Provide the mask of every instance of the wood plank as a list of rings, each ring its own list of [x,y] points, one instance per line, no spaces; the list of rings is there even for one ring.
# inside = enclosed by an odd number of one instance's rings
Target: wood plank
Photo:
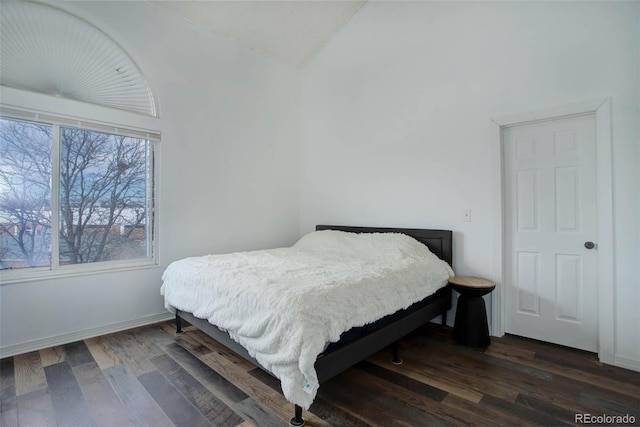
[[[498,426],[520,426],[524,424],[516,417],[510,414],[503,413],[496,409],[491,407],[482,407],[477,403],[472,402],[454,395],[450,394],[441,402],[443,411],[449,411],[462,419],[468,420],[467,425],[474,426],[479,426],[486,427],[487,425]]]
[[[636,386],[640,386],[640,375],[629,375],[629,370],[611,365],[604,364],[599,361],[596,353],[583,352],[579,350],[571,349],[573,351],[568,351],[561,346],[556,346],[550,347],[541,345],[541,349],[535,352],[534,358],[546,361],[558,366],[574,369],[576,369],[596,375],[606,377],[612,380],[628,383]],[[556,347],[561,347],[563,351],[559,351]]]
[[[97,337],[93,338],[87,339],[84,342],[100,369],[107,369],[121,363],[121,361],[111,347],[110,340],[104,337]]]
[[[326,399],[322,397],[322,393],[319,393],[316,397],[308,412],[323,420],[329,424],[334,426],[353,427],[365,427],[370,425],[353,416],[349,413],[336,406]],[[255,368],[248,372],[254,377],[277,392],[281,392],[281,388],[279,380],[263,370],[259,368]]]
[[[550,381],[542,380],[536,377],[530,377],[513,375],[514,386],[520,387],[520,393],[516,399],[516,402],[521,402],[524,397],[540,402],[541,405],[546,405],[557,408],[563,411],[568,411],[571,413],[586,412],[590,412],[589,408],[579,403],[577,397],[585,385],[573,381],[569,381],[561,377],[555,377]]]
[[[0,359],[0,425],[3,427],[13,427],[18,425],[17,416],[15,381],[14,358],[12,357]]]
[[[625,394],[631,397],[635,397],[640,395],[640,386],[626,382],[610,379],[606,377],[563,366],[556,365],[545,360],[537,359],[525,359],[504,354],[493,346],[486,349],[487,354],[526,366],[545,371],[560,376],[572,379],[590,385],[604,388],[611,391]]]
[[[177,390],[159,371],[152,371],[139,376],[138,379],[143,386],[158,404],[175,425],[179,426],[200,427],[206,427],[210,426],[209,421],[186,399]]]
[[[158,369],[189,402],[195,407],[211,422],[215,425],[235,425],[245,421],[239,416],[228,406],[218,398],[184,369],[174,360],[169,355],[155,356],[151,361]]]
[[[403,360],[421,363],[429,372],[438,370],[438,375],[443,375],[467,386],[480,393],[489,394],[502,399],[514,402],[520,391],[519,387],[514,387],[512,378],[505,374],[504,370],[491,364],[462,356],[445,352],[432,348],[426,350],[417,346],[405,349],[402,353]],[[423,357],[427,354],[433,357]],[[512,376],[518,373],[511,373]]]
[[[95,361],[93,357],[88,349],[86,345],[83,341],[78,341],[76,342],[70,343],[63,346],[67,359],[72,367],[76,367],[88,363],[94,363]]]
[[[40,389],[22,395],[17,397],[17,408],[20,415],[19,424],[22,426],[53,427],[57,426],[55,413],[51,399],[50,392],[46,389]]]
[[[171,320],[172,321],[166,321],[158,323],[156,325],[169,336],[175,341],[180,334],[176,333],[176,330],[175,321]],[[185,326],[184,325],[183,330],[187,327]]]
[[[436,340],[425,337],[417,337],[411,344],[418,343],[425,346],[427,354],[434,349],[438,349],[462,356],[489,365],[502,369],[506,369],[547,380],[551,380],[554,374],[534,366],[525,365],[515,362],[509,358],[495,357],[489,349],[496,347],[498,343],[494,343],[486,349],[478,349],[462,346],[452,341],[444,341]],[[519,357],[529,358],[530,352],[525,352],[523,357],[521,352],[516,352]]]
[[[426,369],[423,365],[410,360],[405,361],[402,365],[396,365],[390,364],[387,356],[379,353],[370,358],[368,361],[391,371],[395,372],[451,394],[453,394],[474,403],[479,403],[482,398],[483,394],[463,383],[457,381],[430,369]]]
[[[136,425],[160,427],[174,427],[172,422],[129,369],[126,364],[123,363],[107,369],[103,371],[106,377],[122,402],[128,410],[130,416]]]
[[[281,385],[279,380],[275,377],[269,373],[259,367],[255,367],[251,370],[247,372],[252,376],[257,379],[264,384],[268,386],[273,390],[277,392],[281,392]]]
[[[561,377],[555,377],[551,374],[539,370],[526,367],[520,367],[516,363],[496,358],[481,351],[466,348],[455,344],[438,342],[432,344],[426,349],[421,342],[416,349],[422,347],[422,352],[429,355],[429,359],[444,361],[439,363],[447,363],[451,359],[459,361],[467,368],[460,368],[473,373],[484,381],[491,382],[498,382],[504,386],[509,387],[520,395],[525,394],[534,399],[538,399],[552,405],[575,412],[589,410],[585,406],[578,403],[576,397],[586,385]],[[534,358],[534,353],[530,352],[530,357]],[[553,393],[547,391],[551,388]]]
[[[138,328],[139,332],[148,340],[160,348],[164,347],[166,345],[174,343],[175,339],[164,331],[157,323],[153,325],[149,325]]]
[[[270,410],[284,421],[288,421],[293,416],[293,405],[285,399],[282,394],[275,391],[268,386],[256,381],[252,377],[242,366],[216,353],[210,353],[200,359],[213,369],[219,373],[258,402]],[[305,418],[314,425],[321,425],[325,426],[328,424],[311,413],[307,413]]]
[[[130,426],[132,427],[136,425],[128,414],[127,410],[95,361],[74,367],[73,371],[87,403],[90,411],[97,425],[106,427],[113,426],[125,427]]]
[[[285,425],[281,419],[276,416],[269,410],[258,402],[250,398],[248,398],[234,405],[234,410],[241,414],[246,419],[252,422],[254,425],[262,427],[281,427]]]
[[[314,403],[303,415],[309,426],[438,425],[525,425],[574,424],[575,413],[604,414],[630,414],[640,420],[640,396],[629,393],[640,383],[640,373],[599,364],[593,354],[542,343],[518,337],[493,338],[489,349],[475,349],[462,346],[452,341],[451,328],[428,325],[400,342],[401,356],[406,362],[399,366],[390,364],[388,348],[321,386]],[[128,420],[113,416],[118,425],[175,425],[131,371],[144,367],[174,388],[164,397],[176,396],[188,402],[211,424],[213,403],[241,412],[249,419],[236,418],[219,424],[240,427],[262,425],[256,419],[267,413],[267,421],[286,425],[293,414],[293,405],[284,399],[277,379],[231,352],[192,327],[187,328],[188,346],[201,355],[201,359],[178,344],[166,327],[154,325],[85,341],[86,350],[68,350],[72,357],[68,359],[64,346],[38,351],[47,385],[49,368],[66,364],[76,382],[75,393],[97,425],[103,425],[109,411],[125,414]],[[44,386],[17,396],[14,357],[0,360],[0,417],[2,426],[17,427],[19,421],[46,425],[59,411],[53,404],[59,393]],[[22,355],[24,367],[37,365],[37,357]],[[114,385],[115,368],[123,378],[118,387]],[[87,364],[87,350],[95,361]],[[612,389],[614,384],[620,384],[622,391]],[[447,391],[456,389],[462,398]],[[70,425],[86,425],[75,420]],[[126,358],[117,355],[134,352]],[[25,390],[31,381],[24,379]],[[575,371],[564,376],[564,370]],[[93,404],[105,406],[96,410]],[[108,367],[100,372],[100,364]]]
[[[463,370],[468,373],[488,379],[492,379],[498,376],[503,379],[509,379],[507,384],[502,383],[503,387],[512,383],[514,377],[525,379],[535,378],[550,381],[554,378],[551,373],[527,367],[486,354],[484,350],[469,348],[453,343],[428,340],[418,338],[402,349],[401,354],[433,364],[443,363],[448,366]]]
[[[34,351],[24,354],[15,356],[14,360],[16,395],[18,396],[37,390],[47,388],[47,383],[44,370],[41,361],[39,351]]]
[[[153,334],[146,332],[146,330],[141,328],[137,328],[127,331],[127,334],[131,335],[138,345],[143,348],[149,353],[149,357],[157,356],[164,354],[162,346],[156,345],[152,339],[151,339]]]
[[[226,358],[215,353],[210,353],[201,358],[206,365],[213,369],[259,403],[265,406],[284,421],[288,421],[291,417],[293,413],[293,405],[285,400],[283,395],[260,382],[253,380],[250,374],[242,367],[232,362]]]
[[[225,347],[200,331],[192,327],[185,329],[185,335],[192,335],[195,339],[188,345],[192,350],[195,346],[194,343],[199,343],[208,350],[204,351],[198,346],[197,352],[202,354],[201,359],[205,361],[212,361],[217,359],[216,367],[209,364],[226,377],[233,371],[256,372],[256,366]],[[293,414],[293,405],[285,400],[284,401],[278,379],[274,379],[277,383],[277,387],[271,388],[276,393],[269,396],[269,392],[259,387],[263,392],[257,400],[277,414],[281,419],[288,420]],[[312,425],[326,425],[326,422],[316,416],[315,412],[311,411],[304,414],[305,420],[309,423],[315,423]],[[353,425],[362,425],[360,421],[354,422]],[[276,404],[275,399],[280,402],[286,402]],[[234,379],[234,383],[239,384]],[[319,408],[323,408],[320,404]]]
[[[444,357],[455,357],[458,353],[497,366],[502,366],[508,370],[492,371],[492,376],[501,376],[503,381],[510,381],[527,397],[564,410],[569,410],[573,413],[594,412],[594,408],[586,405],[586,401],[576,399],[584,390],[604,397],[609,396],[620,402],[628,402],[630,406],[637,403],[639,398],[611,390],[611,387],[603,388],[593,384],[594,381],[582,382],[581,375],[559,375],[564,368],[570,369],[571,365],[583,367],[593,363],[594,354],[538,341],[509,336],[505,339],[494,339],[491,346],[483,351],[463,347],[439,337],[433,342],[423,337],[417,340],[429,343],[432,353],[434,347],[448,352]],[[589,371],[596,376],[598,372],[609,381],[608,374],[609,368],[621,369],[613,367],[599,366],[595,363]],[[537,360],[543,361],[538,357],[541,349],[546,352],[557,351],[555,357],[545,357],[544,365],[536,364]],[[640,374],[625,369],[628,379],[627,384],[637,384]],[[543,378],[549,380],[542,382],[521,376],[523,373],[538,378]],[[565,361],[558,363],[550,361],[558,358]],[[520,359],[531,361],[525,364],[519,363]],[[553,366],[549,371],[543,368]],[[479,372],[480,367],[472,368]]]
[[[569,421],[572,425],[574,420],[559,420],[547,414],[532,410],[523,405],[519,405],[518,403],[511,402],[489,395],[485,395],[480,404],[496,408],[502,412],[510,414],[514,416],[524,424],[546,426],[567,426]]]
[[[109,344],[110,348],[118,357],[121,361],[125,361],[131,371],[136,377],[145,373],[154,371],[156,369],[148,359],[163,353],[156,345],[147,341],[143,337],[130,330],[106,336],[104,338]]]
[[[94,420],[90,413],[86,402],[68,360],[57,364],[48,366],[44,368],[46,379],[48,385],[57,423],[64,426],[73,425],[88,427],[96,425]]]
[[[619,393],[608,389],[581,382],[574,379],[558,375],[554,377],[551,386],[554,393],[550,393],[547,389],[546,394],[553,397],[554,401],[560,402],[564,400],[565,406],[573,406],[577,412],[589,412],[598,408],[603,409],[601,404],[607,401],[614,401],[623,406],[634,407],[640,406],[640,397],[635,396],[633,397],[623,393]],[[585,393],[590,394],[602,403],[595,406],[591,400],[585,400],[579,397]],[[535,396],[539,396],[541,390],[532,390],[529,395]]]
[[[17,408],[14,408],[1,413],[0,414],[0,427],[18,427]]]
[[[636,420],[640,420],[640,396],[630,401],[623,399],[613,394],[608,396],[597,395],[589,391],[582,391],[579,396],[579,400],[580,402],[593,408],[597,408],[604,411],[605,413],[613,415],[633,415]]]
[[[314,400],[314,401],[308,412],[321,419],[325,422],[332,426],[351,427],[369,427],[371,425],[335,405],[331,400],[324,397],[323,393],[319,393]],[[304,413],[303,418],[308,418]]]
[[[176,334],[176,341],[182,346],[190,351],[190,352],[199,357],[209,354],[213,351],[209,346],[205,344],[198,334],[194,327],[189,327],[191,328],[186,328],[184,334]]]
[[[247,371],[253,370],[256,366],[255,364],[238,355],[234,351],[230,350],[222,344],[214,340],[201,331],[197,330],[189,334],[194,336],[196,340],[219,355],[222,356],[241,367]]]
[[[413,391],[395,383],[379,377],[372,373],[359,369],[350,369],[343,374],[346,379],[361,389],[366,389],[365,393],[372,394],[373,398],[364,395],[360,397],[380,406],[388,405],[388,403],[377,402],[376,399],[387,401],[398,401],[395,405],[403,413],[406,411],[402,407],[409,407],[414,414],[412,420],[406,419],[403,414],[401,419],[424,425],[464,425],[468,424],[469,420],[459,418],[457,413],[448,410],[444,411],[440,403],[442,399],[436,400],[425,396],[421,394],[419,389]]]
[[[42,349],[39,351],[42,364],[43,368],[44,367],[59,363],[66,360],[66,355],[62,346],[49,347],[51,348]]]
[[[380,406],[370,400],[371,396],[368,392],[364,394],[362,384],[355,388],[344,380],[345,375],[341,374],[321,385],[322,393],[330,394],[332,400],[335,405],[350,414],[368,424],[377,426],[382,425],[387,426],[410,427],[415,427],[412,423],[404,420],[405,417],[389,418],[389,408]]]
[[[446,397],[447,392],[403,375],[399,372],[395,372],[390,370],[385,367],[379,366],[367,361],[364,361],[355,366],[355,368],[363,371],[399,386],[410,391],[439,402]]]
[[[230,406],[249,397],[247,394],[227,379],[214,370],[188,351],[176,343],[165,347],[166,352],[180,365],[195,378],[214,394],[229,406]]]
[[[560,376],[556,376],[543,370],[496,357],[486,350],[482,350],[467,348],[439,337],[434,342],[424,337],[418,337],[419,345],[425,347],[424,351],[436,360],[441,359],[447,361],[451,359],[462,360],[466,359],[467,371],[474,372],[480,377],[486,377],[486,381],[496,382],[520,392],[517,399],[523,395],[552,406],[576,413],[592,412],[592,409],[581,403],[576,398],[585,387],[595,390],[593,386]],[[536,356],[532,346],[522,349],[499,345],[500,340],[496,338],[490,347],[501,347],[501,352],[533,360]]]
[[[198,357],[209,353],[213,350],[208,347],[200,340],[196,339],[197,335],[193,334],[198,330],[193,326],[182,327],[184,332],[179,334],[175,332],[175,325],[170,322],[163,322],[160,326],[164,331],[183,347],[187,349]]]
[[[214,352],[243,367],[248,371],[255,368],[254,364],[248,361],[201,331],[194,326],[183,327],[184,333],[180,334],[175,334],[175,325],[170,323],[165,323],[161,325],[166,334],[174,337],[175,341],[195,355],[200,357]]]
[[[545,414],[556,419],[565,421],[566,422],[571,422],[575,419],[575,414],[580,413],[590,412],[592,411],[570,410],[552,403],[547,399],[541,399],[533,397],[529,395],[522,394],[516,399],[516,403],[529,408],[540,413]]]
[[[548,354],[555,354],[563,358],[572,359],[577,356],[578,359],[589,358],[593,359],[594,355],[597,360],[597,354],[564,346],[509,334],[506,334],[498,340],[495,340],[496,348],[502,348],[520,349],[524,351],[530,351],[534,353],[533,359],[539,355]]]

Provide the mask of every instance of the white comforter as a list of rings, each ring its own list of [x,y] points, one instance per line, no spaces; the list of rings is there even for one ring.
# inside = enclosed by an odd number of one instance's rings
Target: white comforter
[[[161,293],[169,310],[184,310],[225,330],[263,366],[280,379],[284,395],[291,402],[308,409],[316,394],[318,386],[314,363],[328,342],[336,342],[345,330],[372,322],[424,298],[446,284],[453,272],[449,266],[430,252],[427,247],[409,236],[393,233],[370,233],[358,234],[327,230],[308,234],[291,247],[285,248],[188,258],[173,263],[164,271]]]

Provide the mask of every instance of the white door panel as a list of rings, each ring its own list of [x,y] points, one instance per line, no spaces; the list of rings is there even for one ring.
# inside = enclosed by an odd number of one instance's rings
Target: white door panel
[[[503,130],[503,146],[505,193],[505,283],[506,309],[505,328],[506,332],[592,351],[598,349],[597,320],[597,252],[584,247],[585,242],[594,240],[597,235],[595,120],[593,114],[509,127]]]

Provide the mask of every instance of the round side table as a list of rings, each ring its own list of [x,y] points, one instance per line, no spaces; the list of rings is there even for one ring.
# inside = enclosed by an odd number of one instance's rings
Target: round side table
[[[460,293],[457,304],[453,336],[454,340],[459,343],[467,346],[476,347],[486,347],[490,345],[490,341],[485,302],[483,296],[491,292],[495,287],[495,282],[483,278],[464,276],[454,276],[449,279],[449,283],[453,289]]]

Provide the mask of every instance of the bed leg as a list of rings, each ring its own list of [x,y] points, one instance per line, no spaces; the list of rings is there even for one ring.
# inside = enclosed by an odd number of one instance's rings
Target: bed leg
[[[304,425],[305,421],[302,417],[302,407],[298,406],[299,405],[294,405],[294,417],[290,419],[290,424],[293,426],[300,426]]]
[[[402,359],[399,356],[399,346],[397,341],[392,344],[392,346],[393,356],[391,362],[394,364],[399,365],[403,363]]]
[[[176,329],[176,333],[179,334],[183,333],[182,326],[182,320],[179,315],[177,311],[176,313],[175,319]]]
[[[441,323],[442,327],[446,327],[447,325],[447,311],[444,311],[441,316]]]

